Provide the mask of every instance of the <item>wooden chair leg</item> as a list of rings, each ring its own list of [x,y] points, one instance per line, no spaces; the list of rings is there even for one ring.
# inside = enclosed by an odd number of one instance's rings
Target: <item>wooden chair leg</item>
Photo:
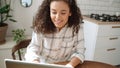
[[[22,60],[20,49],[18,51],[19,60]]]

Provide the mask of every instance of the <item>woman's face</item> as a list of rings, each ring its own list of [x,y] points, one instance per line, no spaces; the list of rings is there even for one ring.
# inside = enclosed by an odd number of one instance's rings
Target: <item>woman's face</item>
[[[65,26],[68,21],[69,16],[71,16],[70,10],[68,4],[63,1],[52,1],[50,5],[50,15],[51,19],[54,24],[59,30]]]

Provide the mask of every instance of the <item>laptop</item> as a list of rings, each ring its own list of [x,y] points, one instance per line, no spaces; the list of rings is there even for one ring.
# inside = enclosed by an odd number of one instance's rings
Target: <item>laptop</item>
[[[71,67],[67,67],[63,65],[51,64],[47,64],[35,63],[23,61],[18,60],[6,59],[5,58],[5,62],[6,68],[69,68]]]

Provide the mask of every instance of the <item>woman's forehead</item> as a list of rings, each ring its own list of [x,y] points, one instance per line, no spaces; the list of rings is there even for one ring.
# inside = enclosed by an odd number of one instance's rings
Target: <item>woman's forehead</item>
[[[69,10],[69,8],[68,4],[63,1],[53,1],[52,3],[51,1],[50,8],[50,9],[59,10]]]

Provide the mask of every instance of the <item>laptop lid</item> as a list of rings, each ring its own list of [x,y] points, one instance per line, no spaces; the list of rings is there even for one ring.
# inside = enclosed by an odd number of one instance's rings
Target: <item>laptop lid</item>
[[[46,64],[34,63],[23,61],[15,60],[9,59],[5,59],[5,62],[6,68],[69,68],[71,67],[67,67],[63,65],[51,64]]]

